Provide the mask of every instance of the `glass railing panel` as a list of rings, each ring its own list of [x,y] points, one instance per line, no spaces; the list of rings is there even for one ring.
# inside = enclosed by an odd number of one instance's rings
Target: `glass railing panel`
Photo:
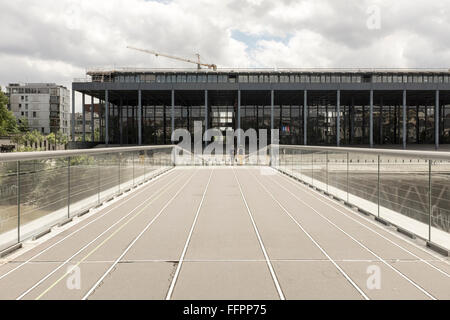
[[[98,204],[99,180],[99,170],[96,157],[97,156],[85,155],[70,158],[70,204],[69,211],[71,217],[89,209]]]
[[[301,164],[301,179],[307,183],[312,185],[313,181],[313,163],[312,165],[313,157],[313,151],[304,150],[302,151]]]
[[[18,162],[5,162],[0,164],[0,250],[4,249],[18,242],[18,196],[19,192],[18,177]]]
[[[115,153],[109,153],[105,154],[99,155],[98,162],[99,168],[99,172],[100,180],[99,178],[100,197],[100,201],[102,202],[111,198],[115,195],[119,193],[119,167],[120,158],[119,154]]]
[[[431,202],[432,206],[431,217],[431,241],[441,244],[448,249],[450,249],[450,160],[448,161],[433,161],[431,171],[431,177],[432,197]]]
[[[391,156],[382,155],[380,163],[380,217],[394,224],[412,232],[426,239],[429,239],[429,169],[429,161],[413,157]]]
[[[294,150],[293,155],[293,161],[292,168],[292,172],[295,177],[301,178],[302,170],[302,150],[297,149],[299,150]]]
[[[349,153],[349,181],[348,185],[349,189],[348,201],[355,206],[362,208],[366,211],[375,215],[378,215],[378,155],[359,153]]]
[[[139,151],[134,153],[134,159],[133,157],[134,163],[134,178],[135,184],[140,184],[144,182],[145,180],[145,173],[146,175],[145,166],[145,156],[144,152],[139,152]]]
[[[313,182],[313,186],[321,190],[326,191],[327,189],[327,153],[325,152],[315,152],[313,155],[313,175],[314,179]]]
[[[332,195],[338,198],[343,200],[347,200],[348,196],[348,175],[347,168],[348,170],[347,161],[347,153],[343,152],[335,151],[328,151],[328,192]]]
[[[38,232],[54,225],[63,220],[68,218],[69,173],[68,158],[56,158],[53,159],[22,161],[20,163],[20,241],[26,239]]]
[[[134,175],[134,152],[122,152],[124,153],[120,153],[120,192],[123,192],[133,187]]]

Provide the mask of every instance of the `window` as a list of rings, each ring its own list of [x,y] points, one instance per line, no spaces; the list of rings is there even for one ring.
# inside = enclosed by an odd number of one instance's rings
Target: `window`
[[[383,83],[392,83],[393,79],[392,80],[392,75],[384,75],[383,78]]]
[[[279,79],[278,75],[271,75],[270,78],[270,83],[278,83],[279,81]]]
[[[218,78],[218,82],[221,83],[227,83],[228,81],[228,76],[226,75],[219,75]]]
[[[350,83],[351,81],[351,76],[347,75],[343,75],[341,79],[342,79],[342,83]]]
[[[197,76],[193,74],[189,74],[188,76],[187,74],[187,82],[189,83],[193,83],[197,82]]]
[[[246,75],[239,75],[239,83],[248,83],[248,76]]]
[[[218,80],[217,75],[208,75],[208,82],[211,83],[217,83]]]
[[[36,118],[37,117],[37,113],[35,112],[33,112],[33,118]]]
[[[19,104],[19,108],[23,107],[21,106],[23,105]]]
[[[316,75],[311,75],[311,83],[319,83],[320,81],[320,76]]]
[[[258,83],[259,81],[259,77],[256,75],[249,75],[249,82],[252,83]]]
[[[202,83],[206,83],[207,82],[207,78],[205,74],[200,74],[202,75],[198,75],[198,82]]]
[[[186,75],[177,75],[177,83],[185,83],[187,82],[187,78]]]
[[[309,75],[301,75],[301,82],[304,83],[309,83],[310,81],[310,79]]]
[[[352,78],[352,83],[359,83],[363,82],[360,80],[362,80],[360,75],[353,75]]]
[[[166,79],[165,75],[157,75],[156,78],[156,82],[159,83],[165,83],[165,77]]]
[[[331,82],[334,83],[340,83],[340,76],[334,75],[332,76],[331,77]]]
[[[280,75],[280,83],[288,83],[289,81],[289,76],[285,75]]]

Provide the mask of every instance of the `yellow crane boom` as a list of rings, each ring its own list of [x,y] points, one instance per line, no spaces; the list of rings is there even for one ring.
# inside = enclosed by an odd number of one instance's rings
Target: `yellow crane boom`
[[[196,54],[198,58],[198,61],[191,60],[165,54],[160,53],[150,50],[142,49],[129,46],[126,47],[129,49],[134,50],[154,55],[157,57],[160,56],[175,60],[191,63],[196,64],[199,70],[201,69],[201,66],[207,67],[209,69],[213,69],[211,70],[217,71],[217,66],[214,64],[206,64],[201,62],[200,59],[200,55]]]

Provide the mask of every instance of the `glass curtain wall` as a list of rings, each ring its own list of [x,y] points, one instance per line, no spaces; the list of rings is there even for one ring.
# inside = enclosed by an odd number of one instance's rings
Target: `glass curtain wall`
[[[262,129],[266,129],[268,134],[268,142],[270,142],[271,116],[271,95],[270,91],[241,91],[241,128],[245,131],[250,129],[254,129],[258,132]]]
[[[435,144],[435,92],[419,92],[418,93],[412,92],[407,93],[407,143],[416,144]],[[402,120],[402,113],[400,113],[400,117]]]
[[[320,91],[310,91],[308,94],[308,144],[313,145],[336,145],[336,132],[337,110],[336,112],[337,99],[336,92],[326,91],[318,92]]]
[[[440,142],[444,144],[449,144],[450,142],[450,92],[447,92],[443,91],[441,92],[440,93],[440,132],[441,136],[440,138]]]
[[[303,94],[295,91],[275,91],[274,123],[274,128],[279,129],[280,135],[280,144],[285,145],[298,145],[303,143]]]
[[[370,143],[370,98],[370,92],[368,91],[353,92],[349,91],[341,91],[341,145],[366,145]]]

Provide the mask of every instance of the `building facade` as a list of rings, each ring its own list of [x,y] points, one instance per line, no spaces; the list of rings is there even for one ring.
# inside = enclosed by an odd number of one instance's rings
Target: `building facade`
[[[405,147],[409,144],[432,144],[437,146],[450,143],[450,70],[308,70],[304,69],[276,70],[259,70],[255,69],[237,70],[100,70],[88,72],[88,79],[76,80],[73,84],[73,90],[100,100],[101,134],[106,144],[170,144],[172,130],[185,127],[193,133],[194,121],[201,121],[204,128],[261,129],[280,129],[280,144],[304,145],[371,146],[395,145]]]
[[[64,134],[69,135],[71,131],[70,95],[68,88],[54,84],[42,83],[35,83],[33,84],[10,84],[7,88],[7,94],[9,98],[9,109],[13,112],[17,119],[27,119],[30,130],[37,130],[43,134],[56,133],[60,131]]]

